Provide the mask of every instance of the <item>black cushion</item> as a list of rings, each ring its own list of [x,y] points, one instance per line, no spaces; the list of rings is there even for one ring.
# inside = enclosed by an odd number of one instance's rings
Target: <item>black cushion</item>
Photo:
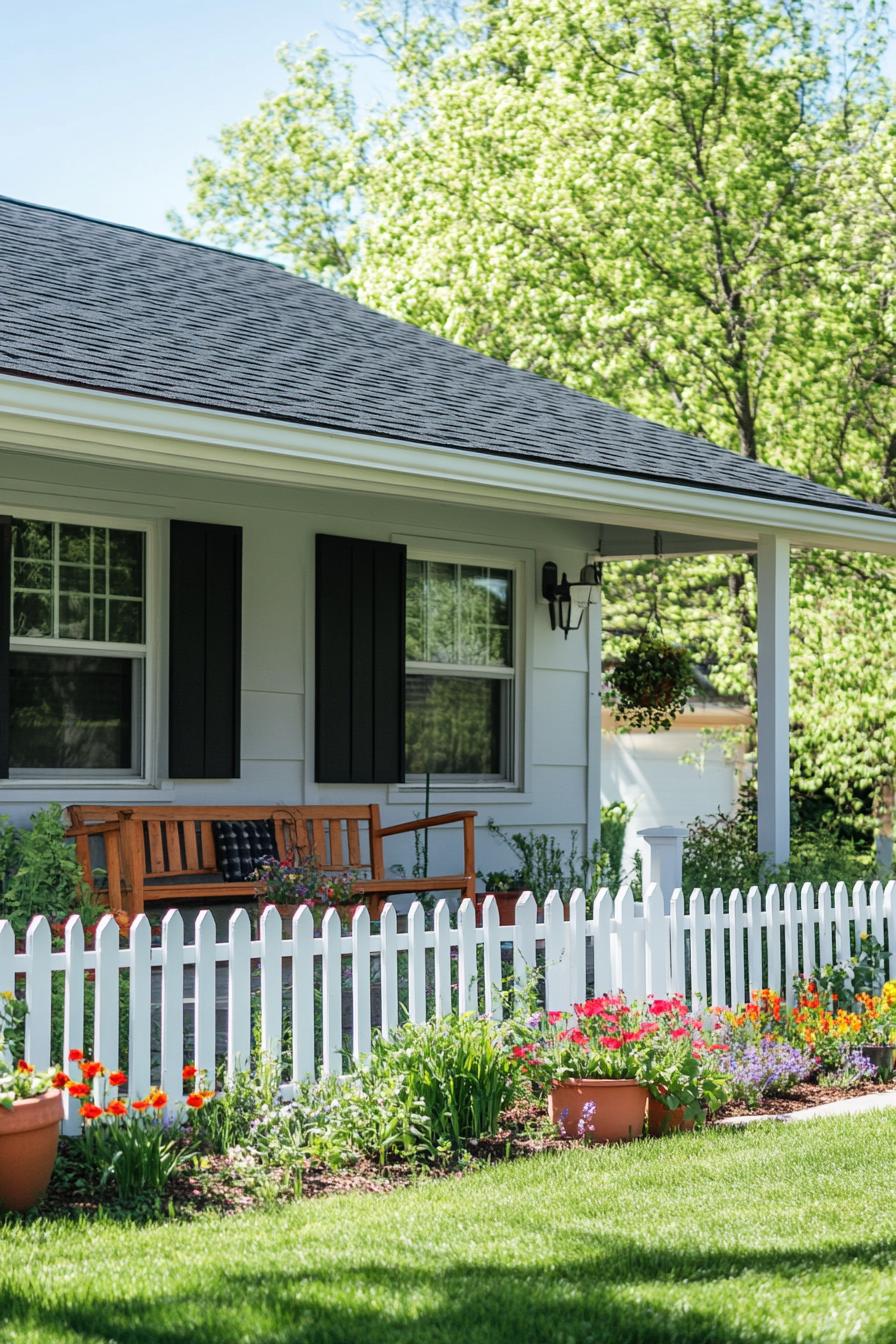
[[[272,820],[224,821],[217,820],[212,822],[217,864],[224,881],[244,881],[249,879],[261,860],[269,856],[278,856]]]

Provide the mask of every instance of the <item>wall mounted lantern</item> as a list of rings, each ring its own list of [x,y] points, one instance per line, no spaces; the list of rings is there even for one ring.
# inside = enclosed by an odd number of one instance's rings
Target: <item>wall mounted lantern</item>
[[[560,628],[566,639],[570,631],[581,627],[585,612],[595,599],[601,584],[601,565],[588,562],[581,570],[578,581],[570,583],[565,572],[558,583],[558,568],[554,562],[545,562],[542,572],[542,595],[548,603],[552,630]]]

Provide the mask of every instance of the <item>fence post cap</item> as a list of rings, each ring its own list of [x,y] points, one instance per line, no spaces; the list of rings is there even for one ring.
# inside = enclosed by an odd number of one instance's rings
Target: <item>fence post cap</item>
[[[638,830],[637,835],[648,839],[677,838],[685,836],[687,832],[685,828],[673,826],[659,826]]]

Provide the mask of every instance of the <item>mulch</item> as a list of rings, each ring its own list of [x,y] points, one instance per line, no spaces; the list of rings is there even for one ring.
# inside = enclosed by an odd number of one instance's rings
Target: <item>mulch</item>
[[[884,1082],[865,1081],[847,1089],[830,1087],[810,1082],[798,1083],[786,1095],[766,1097],[756,1106],[752,1108],[742,1101],[731,1102],[719,1109],[711,1119],[710,1123],[733,1117],[787,1114],[831,1102],[896,1090],[896,1081]]]

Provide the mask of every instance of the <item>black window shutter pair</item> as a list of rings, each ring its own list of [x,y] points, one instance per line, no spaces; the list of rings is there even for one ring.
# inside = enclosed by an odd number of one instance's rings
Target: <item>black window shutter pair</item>
[[[324,783],[392,783],[404,779],[405,621],[406,547],[397,544],[319,534],[316,539],[316,658],[315,779]]]
[[[170,525],[169,680],[169,774],[172,778],[238,778],[240,773],[242,548],[242,528],[173,520]]]

